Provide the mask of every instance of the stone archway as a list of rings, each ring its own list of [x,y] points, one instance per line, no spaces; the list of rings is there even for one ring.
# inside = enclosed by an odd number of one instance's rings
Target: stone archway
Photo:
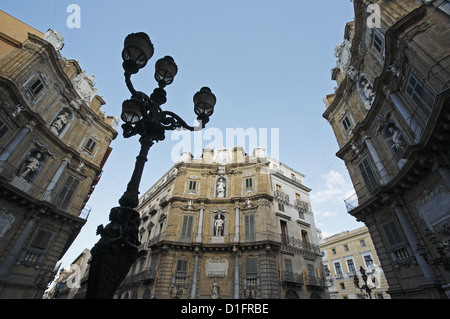
[[[287,299],[300,299],[298,295],[294,290],[291,289],[287,291],[285,297]]]

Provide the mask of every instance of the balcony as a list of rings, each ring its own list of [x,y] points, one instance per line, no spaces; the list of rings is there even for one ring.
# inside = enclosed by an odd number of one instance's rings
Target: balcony
[[[304,283],[303,274],[300,274],[286,271],[282,273],[282,281],[290,285],[294,285],[300,287],[304,285]]]
[[[59,192],[59,188],[51,190],[46,190],[35,183],[17,175],[18,167],[12,165],[8,162],[0,162],[0,178],[5,184],[9,184],[20,192],[22,192],[38,201],[50,203],[60,210],[79,217],[82,219],[87,220],[90,214],[91,208],[83,204],[86,200],[86,196],[81,196],[75,192],[74,195],[69,202],[57,203],[56,199]]]
[[[128,276],[124,279],[121,285],[121,287],[138,285],[141,283],[150,282],[154,280],[155,278],[155,273],[154,271],[150,271],[150,269],[146,270],[134,275]]]
[[[326,282],[325,278],[320,278],[315,276],[309,275],[306,277],[305,284],[308,286],[312,288],[321,289],[325,289],[326,287]]]
[[[298,210],[303,213],[305,213],[309,211],[309,204],[306,202],[299,199],[296,199],[295,201],[295,205]]]
[[[206,235],[201,236],[200,241],[196,233],[189,236],[182,237],[179,233],[174,233],[164,232],[150,239],[147,243],[143,243],[141,246],[146,249],[156,245],[162,242],[168,243],[192,245],[194,242],[198,244],[213,245],[219,244],[222,245],[232,245],[239,244],[243,245],[264,243],[268,242],[280,245],[283,250],[295,253],[302,254],[306,259],[314,260],[321,255],[320,246],[306,242],[294,237],[290,237],[282,234],[271,232],[258,232],[247,234],[240,234],[238,243],[235,240],[235,233],[230,233],[220,239],[224,239],[219,243],[213,240],[214,236]]]
[[[274,193],[274,197],[278,202],[285,203],[285,204],[289,203],[289,195],[279,190],[276,190]]]

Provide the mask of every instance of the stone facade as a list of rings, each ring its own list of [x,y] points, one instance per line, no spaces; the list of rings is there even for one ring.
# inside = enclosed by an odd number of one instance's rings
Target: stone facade
[[[90,95],[88,100],[81,92],[88,91],[87,85],[80,89],[74,79],[86,77],[77,62],[63,58],[58,50],[63,47],[61,35],[49,29],[45,34],[0,11],[0,106],[0,298],[40,298],[55,274],[55,266],[77,236],[89,213],[89,208],[86,204],[100,178],[103,166],[111,151],[110,142],[116,138],[117,119],[105,115],[100,109],[105,103],[100,96]]]
[[[141,256],[132,268],[117,293],[117,298],[132,298],[233,299],[256,298],[278,299],[283,298],[327,298],[317,234],[309,200],[309,189],[303,183],[304,176],[283,164],[264,156],[264,150],[257,149],[254,156],[247,156],[241,147],[231,149],[204,150],[201,158],[193,159],[191,153],[183,153],[180,161],[176,164],[152,187],[142,196],[138,207],[142,220],[140,230]]]
[[[449,296],[450,275],[448,261],[449,256],[450,186],[449,148],[450,132],[450,42],[450,9],[448,1],[354,1],[355,21],[348,23],[345,30],[345,44],[337,49],[338,65],[333,71],[332,79],[337,81],[336,92],[325,97],[326,109],[323,115],[330,123],[340,148],[336,155],[345,162],[357,194],[345,201],[350,214],[363,221],[368,228],[389,285],[389,292],[392,298],[445,298]]]
[[[387,293],[388,285],[382,269],[367,227],[362,227],[351,231],[347,231],[325,238],[319,246],[324,253],[323,261],[325,269],[328,286],[331,299],[389,299],[390,295]],[[355,286],[354,279],[357,275],[359,282],[359,287],[363,287],[364,281],[360,272],[360,267],[363,267],[368,277],[368,285],[371,290],[370,296],[364,289],[362,290]]]

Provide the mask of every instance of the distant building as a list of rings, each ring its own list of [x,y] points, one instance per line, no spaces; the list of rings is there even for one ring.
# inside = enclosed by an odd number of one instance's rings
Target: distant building
[[[357,193],[345,201],[350,214],[367,225],[389,285],[389,293],[392,298],[450,298],[450,247],[448,243],[450,236],[450,63],[450,3],[446,1],[424,1],[402,0],[398,1],[354,1],[355,20],[346,25],[343,43],[336,47],[337,67],[332,70],[332,79],[337,81],[336,91],[325,98],[326,109],[323,115],[330,123],[339,145],[339,150],[336,155],[344,161]]]
[[[57,271],[56,263],[60,260],[79,233],[90,211],[86,204],[100,178],[103,166],[111,151],[110,143],[116,138],[118,119],[105,115],[100,109],[105,103],[94,87],[93,77],[87,76],[76,61],[63,58],[59,51],[63,46],[62,35],[49,29],[44,34],[0,10],[0,298],[40,298]]]
[[[320,246],[321,249],[324,253],[323,261],[331,300],[332,299],[367,299],[370,297],[374,299],[391,299],[387,292],[388,288],[387,282],[382,269],[368,230],[365,226],[357,229],[340,233],[324,239]],[[360,267],[363,267],[368,276],[368,285],[371,290],[371,296],[364,290],[362,291],[355,286],[354,280],[357,275],[359,282],[359,287],[365,285],[360,272]]]
[[[71,264],[69,269],[62,269],[58,277],[55,281],[51,288],[47,293],[47,299],[85,299],[87,289],[87,285],[91,254],[89,249],[85,249]]]
[[[141,256],[133,266],[117,292],[117,298],[155,298],[159,299],[178,298],[186,299],[305,298],[328,298],[318,240],[309,198],[310,189],[304,185],[304,176],[291,168],[266,156],[263,149],[256,149],[253,156],[246,155],[241,147],[231,149],[204,150],[201,158],[193,159],[191,153],[183,153],[181,161],[177,163],[153,186],[142,196],[138,207],[142,220],[140,228]]]

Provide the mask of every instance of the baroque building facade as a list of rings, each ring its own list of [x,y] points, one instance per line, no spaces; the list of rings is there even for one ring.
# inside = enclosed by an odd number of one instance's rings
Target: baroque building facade
[[[117,291],[117,298],[198,299],[291,298],[328,298],[317,234],[309,198],[310,189],[305,186],[302,174],[264,155],[265,151],[258,147],[252,156],[247,155],[241,147],[230,149],[204,150],[201,158],[195,159],[187,152],[183,153],[181,159],[153,186],[141,198],[138,208],[142,221],[140,228],[140,256]]]
[[[57,271],[57,263],[72,243],[85,223],[90,210],[86,204],[100,178],[103,166],[111,151],[110,144],[116,137],[117,118],[105,115],[100,109],[105,103],[94,87],[93,77],[87,76],[76,61],[63,58],[60,52],[64,45],[62,36],[50,29],[44,34],[0,10],[0,298],[40,298]]]
[[[362,227],[349,231],[342,232],[326,238],[321,242],[320,247],[324,253],[323,262],[325,269],[330,299],[389,299],[390,295],[387,293],[388,285],[382,269],[367,227]],[[360,271],[361,266],[366,271],[368,286],[371,290],[369,295],[365,289],[358,289],[364,285],[364,280]],[[357,286],[355,285],[355,276],[359,282]]]
[[[338,142],[339,150],[336,155],[344,161],[357,193],[345,201],[349,213],[367,226],[389,285],[389,293],[392,298],[446,298],[450,297],[449,236],[450,208],[450,89],[450,41],[450,5],[448,1],[423,1],[403,0],[399,1],[354,1],[355,20],[345,26],[344,42],[336,47],[337,67],[332,70],[332,79],[338,83],[335,92],[325,97],[326,110],[322,116],[329,121]]]

